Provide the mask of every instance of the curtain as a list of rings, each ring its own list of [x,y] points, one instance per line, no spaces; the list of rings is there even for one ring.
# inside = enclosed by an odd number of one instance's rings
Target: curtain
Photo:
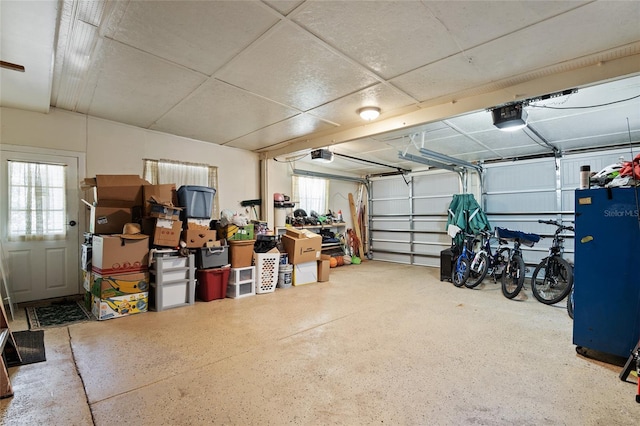
[[[214,197],[212,212],[213,218],[219,217],[217,178],[217,167],[211,166],[204,164],[181,162],[163,159],[159,160],[152,160],[148,159],[144,161],[144,179],[148,181],[152,184],[175,184],[177,188],[184,185],[192,185],[210,187],[216,189],[216,193]]]
[[[321,178],[294,176],[292,181],[293,183],[293,200],[298,203],[297,208],[303,209],[309,216],[313,210],[320,215],[325,215],[328,211],[328,206],[329,180]]]
[[[64,238],[66,234],[66,189],[65,185],[66,171],[66,166],[62,165],[8,161],[8,169],[9,201],[8,206],[9,216],[8,220],[9,228],[8,236],[9,240],[40,240]]]

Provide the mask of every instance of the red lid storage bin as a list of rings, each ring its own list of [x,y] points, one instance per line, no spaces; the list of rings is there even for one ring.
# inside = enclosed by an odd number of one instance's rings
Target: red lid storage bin
[[[220,268],[200,270],[197,271],[197,286],[196,291],[199,299],[207,302],[212,300],[225,298],[226,296],[230,271],[230,267]]]

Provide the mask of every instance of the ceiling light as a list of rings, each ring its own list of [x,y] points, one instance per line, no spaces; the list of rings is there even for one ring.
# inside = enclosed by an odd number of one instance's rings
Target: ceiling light
[[[494,125],[499,129],[505,131],[514,131],[526,127],[527,123],[527,112],[524,108],[524,104],[519,104],[507,105],[495,108],[491,110]]]
[[[379,116],[381,111],[380,108],[376,107],[363,107],[357,111],[361,118],[367,121],[371,121],[375,119]]]
[[[330,163],[333,161],[334,157],[333,153],[330,151],[326,149],[316,149],[318,150],[311,151],[311,159],[316,162],[326,163]]]

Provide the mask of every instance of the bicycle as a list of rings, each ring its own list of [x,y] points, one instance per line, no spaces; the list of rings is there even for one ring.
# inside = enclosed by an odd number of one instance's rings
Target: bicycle
[[[573,283],[573,268],[570,263],[563,258],[563,243],[564,239],[559,235],[565,230],[574,232],[574,226],[565,226],[554,220],[538,220],[538,223],[542,223],[556,226],[557,228],[554,234],[553,241],[549,249],[549,253],[536,267],[531,278],[532,291],[536,299],[542,303],[550,305],[559,302],[569,295],[572,289]]]
[[[514,231],[504,228],[496,228],[496,235],[500,238],[505,240],[514,242],[514,246],[510,253],[505,270],[501,277],[501,282],[502,292],[505,297],[509,299],[515,298],[519,293],[524,285],[525,275],[525,265],[521,248],[521,244],[531,247],[540,240],[540,236],[536,234],[525,233],[520,231]]]
[[[507,243],[505,240],[498,238],[499,246],[494,254],[492,252],[490,242],[493,234],[488,231],[482,231],[480,234],[482,238],[481,244],[481,248],[476,254],[470,264],[470,273],[468,278],[465,282],[466,288],[476,288],[488,275],[493,278],[494,284],[501,277],[506,265],[506,261],[510,256],[510,247],[502,247]]]
[[[478,241],[474,234],[466,234],[462,245],[462,249],[455,262],[455,266],[452,272],[452,283],[457,287],[462,287],[469,276],[471,259],[475,256],[473,249],[473,245]]]

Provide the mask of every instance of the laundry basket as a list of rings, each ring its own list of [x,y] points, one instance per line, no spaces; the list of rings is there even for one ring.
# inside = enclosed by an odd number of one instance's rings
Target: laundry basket
[[[266,253],[253,253],[253,262],[256,267],[256,294],[274,292],[278,281],[280,253],[277,249],[273,249]]]

